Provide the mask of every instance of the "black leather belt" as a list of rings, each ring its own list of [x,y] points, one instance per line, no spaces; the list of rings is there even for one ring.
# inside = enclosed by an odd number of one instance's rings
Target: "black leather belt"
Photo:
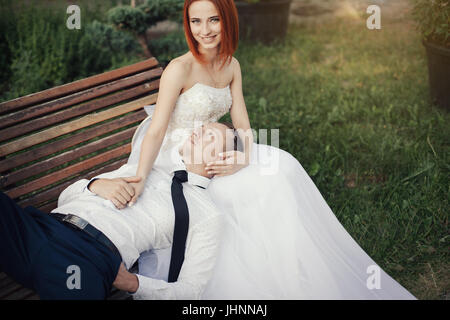
[[[78,230],[83,231],[88,234],[107,247],[116,255],[121,258],[120,253],[114,244],[100,231],[90,224],[85,220],[75,215],[69,214],[63,214],[50,212],[49,215],[66,224]]]

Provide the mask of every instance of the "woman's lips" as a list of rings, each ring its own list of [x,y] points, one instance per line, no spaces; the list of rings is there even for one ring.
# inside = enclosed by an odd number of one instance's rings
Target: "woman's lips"
[[[216,35],[208,37],[201,37],[203,41],[207,43],[211,42],[215,39]]]

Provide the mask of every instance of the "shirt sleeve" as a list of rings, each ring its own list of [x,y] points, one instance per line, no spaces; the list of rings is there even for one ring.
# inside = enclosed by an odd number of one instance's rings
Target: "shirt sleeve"
[[[63,190],[58,199],[58,207],[59,207],[69,202],[78,196],[82,194],[93,195],[97,195],[90,191],[87,187],[95,180],[103,178],[115,178],[127,176],[127,174],[131,174],[130,168],[126,163],[119,168],[113,171],[103,173],[92,178],[90,180],[86,179],[81,179],[70,185],[65,189]]]
[[[86,190],[86,187],[90,181],[86,179],[81,179],[70,185],[62,191],[58,198],[58,207],[62,206],[67,203],[69,202],[81,194]]]
[[[87,182],[85,189],[84,187],[84,192],[92,195],[96,195],[95,193],[90,190],[89,189],[90,184],[96,180],[100,179],[96,177],[91,179],[90,179],[88,183]]]
[[[187,245],[185,257],[177,282],[167,282],[163,280],[155,279],[137,274],[139,285],[138,289],[135,293],[131,293],[134,299],[157,300],[167,300],[171,299],[186,300],[200,299],[203,292],[212,274],[217,256],[222,222],[222,217],[220,213],[198,224],[192,231],[193,233],[191,239]]]

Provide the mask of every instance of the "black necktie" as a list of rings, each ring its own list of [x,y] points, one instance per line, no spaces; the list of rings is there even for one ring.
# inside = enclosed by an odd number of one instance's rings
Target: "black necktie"
[[[183,170],[179,170],[174,173],[172,181],[171,190],[172,200],[175,212],[175,221],[171,257],[169,271],[168,282],[173,282],[177,281],[180,270],[183,263],[185,252],[185,246],[189,225],[189,213],[187,203],[183,193],[183,188],[182,183],[187,181],[188,179],[187,171]]]

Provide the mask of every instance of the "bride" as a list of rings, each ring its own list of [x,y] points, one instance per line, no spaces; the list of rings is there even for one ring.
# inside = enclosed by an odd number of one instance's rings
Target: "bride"
[[[228,112],[244,144],[243,150],[224,154],[223,160],[210,165],[211,182],[208,189],[218,209],[224,212],[226,222],[218,258],[211,280],[202,295],[202,299],[416,299],[409,292],[387,274],[370,258],[341,225],[300,163],[289,153],[273,146],[254,143],[252,135],[240,135],[251,130],[242,91],[241,71],[238,61],[232,56],[238,45],[238,18],[234,2],[229,0],[184,0],[184,29],[190,51],[170,62],[161,77],[159,95],[153,110],[149,108],[149,116],[140,126],[133,137],[132,150],[128,163],[138,163],[137,176],[143,177],[139,183],[134,183],[135,195],[131,202],[137,201],[153,164],[158,160],[159,151],[170,147],[191,133],[193,129],[205,123],[217,121]],[[170,248],[150,251],[142,255],[139,261],[139,274],[167,280],[167,272],[170,259]]]

